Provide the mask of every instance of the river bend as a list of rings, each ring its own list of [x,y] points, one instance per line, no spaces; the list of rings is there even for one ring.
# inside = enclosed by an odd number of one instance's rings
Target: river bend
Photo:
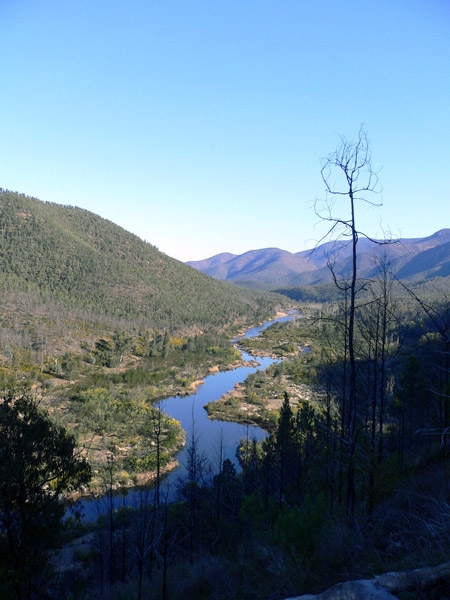
[[[247,437],[251,440],[261,441],[267,434],[261,427],[209,419],[204,406],[211,401],[218,400],[227,392],[233,389],[236,384],[242,382],[251,374],[268,368],[276,359],[268,357],[260,357],[242,353],[244,361],[256,361],[258,366],[243,366],[227,371],[222,371],[206,376],[203,383],[197,387],[195,393],[188,396],[175,396],[164,399],[160,403],[161,410],[180,422],[186,433],[186,445],[176,456],[179,466],[168,474],[161,485],[161,498],[166,492],[172,499],[179,483],[186,475],[188,449],[190,440],[195,436],[197,456],[205,457],[216,473],[219,469],[219,457],[221,451],[223,459],[228,458],[238,467],[236,452],[240,440]],[[84,520],[93,521],[106,509],[105,501],[100,498],[91,498],[80,501]],[[115,507],[132,506],[136,503],[136,496],[142,491],[138,489],[124,490],[125,494],[118,494],[114,499]],[[266,322],[261,326],[249,328],[244,335],[233,340],[236,344],[241,338],[255,337],[262,331],[274,323],[291,320],[292,314]]]

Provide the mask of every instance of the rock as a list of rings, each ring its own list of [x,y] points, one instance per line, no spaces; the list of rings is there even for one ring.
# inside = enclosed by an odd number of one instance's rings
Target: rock
[[[392,572],[379,575],[370,580],[359,580],[337,584],[324,592],[316,595],[309,594],[295,597],[288,600],[397,600],[393,593],[424,590],[430,589],[434,586],[444,582],[450,582],[450,561],[434,567],[428,567],[402,572]]]
[[[397,600],[386,588],[378,586],[374,580],[357,580],[352,582],[339,583],[326,591],[317,595],[303,595],[290,600]]]

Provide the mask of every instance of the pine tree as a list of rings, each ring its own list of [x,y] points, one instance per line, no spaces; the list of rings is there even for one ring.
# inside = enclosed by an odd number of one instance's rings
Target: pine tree
[[[278,454],[279,472],[279,478],[278,501],[280,506],[282,505],[287,481],[292,470],[292,465],[294,454],[294,439],[293,435],[294,429],[294,418],[289,399],[288,393],[285,390],[283,403],[281,407],[278,422],[278,427],[276,435],[276,449]]]

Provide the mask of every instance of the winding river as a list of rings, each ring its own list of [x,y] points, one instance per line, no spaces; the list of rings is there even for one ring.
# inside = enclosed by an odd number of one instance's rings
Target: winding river
[[[209,419],[204,406],[211,401],[218,400],[227,392],[233,389],[236,384],[244,381],[248,375],[267,368],[277,359],[253,356],[242,352],[243,361],[256,361],[258,366],[243,366],[238,368],[209,375],[204,379],[204,383],[199,386],[194,394],[187,396],[173,396],[161,401],[160,406],[165,413],[179,421],[186,432],[186,445],[176,456],[179,466],[168,474],[161,486],[161,498],[166,494],[173,499],[179,483],[186,476],[189,442],[195,436],[197,456],[205,458],[217,473],[220,451],[222,460],[228,457],[237,467],[236,450],[241,439],[245,438],[263,440],[267,433],[260,427]],[[100,514],[106,511],[106,501],[101,498],[93,498],[80,501],[84,521],[95,521]],[[142,490],[132,489],[114,497],[115,507],[133,506]],[[248,329],[244,335],[232,341],[237,342],[243,338],[256,337],[260,332],[276,322],[283,322],[292,319],[292,313],[264,323],[260,326]]]

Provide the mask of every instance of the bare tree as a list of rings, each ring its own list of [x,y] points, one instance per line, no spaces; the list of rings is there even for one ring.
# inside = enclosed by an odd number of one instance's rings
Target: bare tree
[[[369,284],[367,298],[358,307],[358,329],[360,348],[361,375],[359,385],[362,397],[360,402],[361,406],[366,405],[366,435],[368,442],[367,458],[368,468],[368,510],[373,511],[377,485],[376,478],[385,454],[384,448],[385,424],[386,412],[392,399],[393,378],[391,368],[392,361],[399,351],[401,342],[398,332],[399,322],[396,303],[393,294],[394,277],[387,261],[381,258],[378,263],[378,277]]]
[[[154,547],[155,543],[154,537],[155,523],[155,508],[152,504],[150,490],[145,487],[140,493],[134,506],[131,525],[133,536],[130,546],[130,551],[137,566],[138,572],[138,600],[141,600],[143,593],[143,581],[144,569],[146,562]]]
[[[201,490],[205,480],[205,475],[209,466],[209,462],[205,454],[201,451],[199,443],[199,437],[196,430],[194,411],[194,406],[192,406],[192,422],[190,436],[186,450],[186,460],[185,464],[186,472],[186,476],[180,481],[182,498],[187,502],[189,517],[188,529],[189,545],[189,558],[192,563],[195,543],[200,526],[199,523],[199,511]]]
[[[343,419],[346,423],[343,442],[348,452],[347,489],[347,515],[352,519],[355,508],[355,451],[357,439],[356,413],[357,409],[357,386],[355,340],[355,320],[357,304],[357,296],[364,287],[358,280],[357,248],[360,236],[370,237],[359,231],[357,224],[357,205],[361,203],[379,207],[382,202],[374,200],[378,190],[378,177],[372,166],[369,144],[365,130],[361,127],[356,141],[347,141],[342,135],[336,150],[324,159],[321,173],[325,188],[326,196],[323,201],[316,201],[315,212],[321,219],[329,224],[328,231],[321,241],[328,239],[335,239],[337,252],[339,245],[350,245],[351,253],[351,267],[347,278],[341,279],[331,258],[327,261],[335,284],[348,298],[345,320],[346,336],[346,352],[348,349],[348,382],[343,394],[343,401],[345,408]],[[344,199],[347,205],[341,206],[340,199]]]

